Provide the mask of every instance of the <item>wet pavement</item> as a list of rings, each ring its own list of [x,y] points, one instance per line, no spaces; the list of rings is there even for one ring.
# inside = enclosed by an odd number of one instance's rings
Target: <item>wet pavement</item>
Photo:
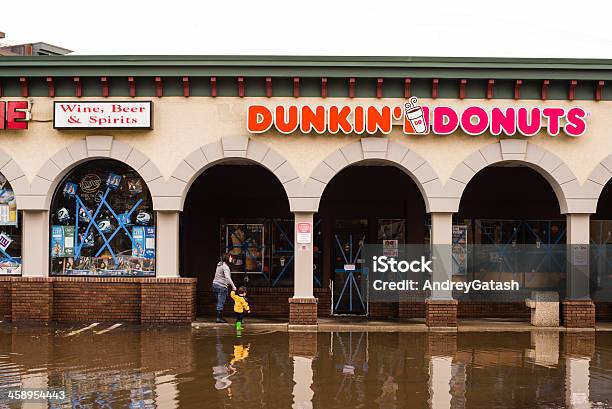
[[[17,326],[0,323],[0,408],[328,408],[612,408],[612,333],[591,331],[573,332],[545,331],[499,332],[285,332],[248,327],[239,334],[229,325],[221,328],[148,328],[106,324],[74,326]],[[7,398],[8,391],[50,390],[67,393],[65,401],[23,403]]]

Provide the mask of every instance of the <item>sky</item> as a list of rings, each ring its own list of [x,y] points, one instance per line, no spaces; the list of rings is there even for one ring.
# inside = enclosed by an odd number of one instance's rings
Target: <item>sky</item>
[[[31,0],[26,3],[22,1],[4,1],[0,3],[0,30],[6,33],[4,44],[43,41],[74,50],[77,54],[160,54],[299,55],[520,57],[612,58],[612,32],[609,28],[609,17],[612,10],[612,0],[508,0],[439,0],[407,1],[375,0],[370,1],[318,0],[286,1],[256,0],[189,1],[119,0],[89,1],[83,0]]]

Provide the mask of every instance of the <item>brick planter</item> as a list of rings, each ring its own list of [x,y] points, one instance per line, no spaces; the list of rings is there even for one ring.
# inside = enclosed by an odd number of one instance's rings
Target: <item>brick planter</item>
[[[317,325],[317,298],[294,298],[289,298],[289,324],[296,325]]]
[[[429,299],[425,301],[425,309],[426,325],[429,327],[457,327],[457,300],[433,300]]]
[[[590,300],[567,300],[562,302],[562,313],[563,325],[567,328],[595,328],[595,304]]]
[[[5,296],[0,303],[0,315],[15,322],[22,321],[47,322],[51,321],[64,322],[120,321],[148,324],[182,324],[191,322],[195,317],[195,298],[196,278],[134,278],[102,277],[4,277],[0,283],[0,294]]]

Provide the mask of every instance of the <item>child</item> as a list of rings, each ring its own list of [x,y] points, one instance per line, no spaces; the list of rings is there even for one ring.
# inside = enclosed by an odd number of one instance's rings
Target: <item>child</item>
[[[231,297],[234,301],[234,311],[236,314],[236,323],[235,325],[237,330],[241,330],[242,328],[243,312],[251,313],[248,303],[246,299],[246,288],[243,286],[239,286],[237,293],[233,289],[231,292]]]

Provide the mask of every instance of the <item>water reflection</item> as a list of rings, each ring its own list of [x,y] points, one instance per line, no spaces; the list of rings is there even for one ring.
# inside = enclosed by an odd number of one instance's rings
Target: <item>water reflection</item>
[[[1,401],[0,407],[57,408],[214,408],[228,407],[257,408],[420,408],[519,408],[530,407],[581,408],[610,407],[612,396],[610,389],[612,369],[612,333],[538,331],[518,333],[286,333],[245,330],[239,338],[229,326],[227,330],[192,330],[188,328],[151,329],[120,327],[103,334],[86,331],[69,336],[77,328],[57,327],[14,327],[0,325],[0,392],[10,388],[39,388],[67,390],[70,399],[60,404],[30,403],[19,407],[15,402]]]

